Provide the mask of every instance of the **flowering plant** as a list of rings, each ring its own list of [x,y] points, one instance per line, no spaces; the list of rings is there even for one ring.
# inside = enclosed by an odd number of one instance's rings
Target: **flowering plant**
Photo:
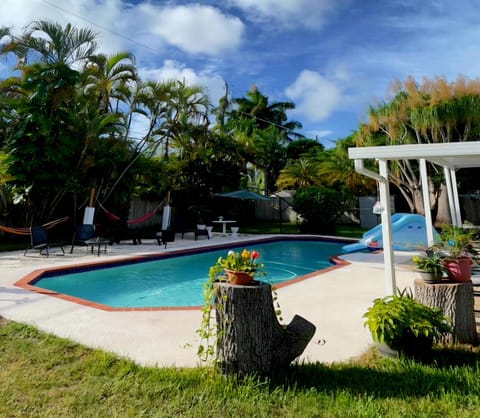
[[[257,273],[263,268],[263,264],[257,261],[260,256],[259,251],[243,249],[241,252],[230,250],[225,258],[221,257],[218,258],[216,264],[210,268],[210,275],[217,276],[221,272],[225,270],[248,273],[252,276]]]
[[[458,258],[468,256],[471,254],[476,255],[477,251],[473,248],[472,243],[475,231],[450,225],[442,225],[442,229],[440,234],[441,242],[439,246],[441,250],[445,252],[445,256],[449,258]]]
[[[444,267],[442,261],[442,259],[437,251],[428,251],[425,256],[416,256],[412,257],[412,261],[417,267],[420,271],[432,273],[437,277],[441,277],[444,271]]]

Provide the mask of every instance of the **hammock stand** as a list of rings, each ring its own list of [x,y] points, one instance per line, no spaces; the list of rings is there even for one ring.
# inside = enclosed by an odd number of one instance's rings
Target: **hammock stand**
[[[0,226],[0,231],[1,231],[16,235],[29,236],[30,234],[30,227],[26,228],[16,227],[9,227],[1,225]],[[68,220],[70,218],[67,216],[62,218],[60,218],[46,223],[40,226],[44,227],[42,228],[50,229]]]

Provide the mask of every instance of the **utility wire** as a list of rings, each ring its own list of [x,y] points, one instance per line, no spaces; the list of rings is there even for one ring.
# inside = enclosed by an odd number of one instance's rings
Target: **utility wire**
[[[159,51],[154,49],[147,45],[121,34],[121,33],[114,31],[107,27],[100,24],[94,22],[78,14],[72,12],[68,10],[50,2],[46,0],[40,0],[44,3],[48,5],[80,19],[92,25],[100,28],[112,34],[130,42],[147,49],[154,52],[159,53]]]
[[[47,0],[40,0],[44,3],[52,7],[62,11],[88,23],[92,25],[100,28],[108,32],[125,40],[147,49],[153,52],[160,52],[143,43],[137,41],[118,32],[114,31],[107,27],[100,24],[94,22],[80,15],[70,11],[55,4]],[[285,126],[280,125],[271,121],[266,120],[239,110],[238,109],[235,111],[244,115],[257,120],[271,125],[281,129],[288,130]],[[330,141],[335,143],[335,140],[328,138],[323,137],[319,138],[316,139],[322,139]],[[231,115],[233,112],[225,112]]]

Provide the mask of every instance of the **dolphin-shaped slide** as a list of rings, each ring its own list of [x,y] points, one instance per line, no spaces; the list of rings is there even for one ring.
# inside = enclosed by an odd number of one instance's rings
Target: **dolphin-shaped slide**
[[[410,251],[420,247],[428,247],[426,228],[425,217],[417,214],[401,213],[397,213],[391,216],[393,250]],[[372,249],[383,248],[382,231],[382,225],[379,224],[364,233],[358,243],[349,244],[342,247],[342,250],[346,253],[362,250],[367,248]],[[439,237],[437,232],[433,229],[434,241],[438,241]]]

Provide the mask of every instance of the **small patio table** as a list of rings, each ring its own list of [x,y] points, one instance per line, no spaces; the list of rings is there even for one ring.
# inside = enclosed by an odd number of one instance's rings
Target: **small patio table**
[[[93,253],[94,247],[97,246],[97,255],[100,256],[100,252],[102,244],[104,247],[104,251],[106,254],[107,250],[107,245],[110,244],[110,240],[105,239],[107,238],[95,237],[97,238],[93,238],[86,241],[84,242],[91,248],[91,252]]]
[[[217,224],[222,224],[222,231],[219,237],[228,237],[228,233],[226,231],[226,225],[232,223],[236,223],[236,221],[234,220],[216,220],[211,222]]]

